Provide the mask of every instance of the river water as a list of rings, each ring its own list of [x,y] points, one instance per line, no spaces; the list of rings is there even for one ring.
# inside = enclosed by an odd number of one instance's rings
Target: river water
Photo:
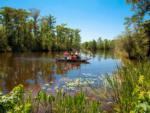
[[[3,93],[7,93],[13,89],[13,87],[19,84],[23,84],[25,88],[25,89],[34,91],[35,93],[41,89],[43,89],[47,91],[52,90],[58,88],[63,88],[71,90],[75,90],[76,83],[77,84],[83,86],[90,85],[94,87],[99,87],[99,85],[101,85],[102,76],[105,76],[106,73],[109,74],[113,73],[116,69],[121,63],[121,61],[115,57],[112,53],[100,52],[98,52],[94,54],[87,54],[81,53],[82,57],[90,57],[89,63],[68,63],[56,62],[55,58],[60,58],[62,57],[62,53],[1,53],[0,56],[0,89]]]

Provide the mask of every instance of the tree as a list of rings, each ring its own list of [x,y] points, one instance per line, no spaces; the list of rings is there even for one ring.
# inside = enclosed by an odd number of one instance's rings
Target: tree
[[[141,25],[144,27],[144,31],[147,36],[148,40],[148,47],[147,56],[149,56],[150,58],[150,20],[146,21]]]
[[[6,36],[8,41],[8,45],[12,48],[13,51],[22,51],[20,50],[24,49],[24,45],[23,43],[25,39],[24,40],[26,33],[25,34],[26,30],[26,21],[28,17],[29,13],[26,11],[22,9],[17,9],[19,10],[12,8],[8,7],[4,7],[1,9],[1,13],[0,13],[2,17],[2,24],[5,29]]]
[[[140,23],[145,20],[146,15],[147,16],[150,16],[150,0],[126,0],[127,2],[128,3],[132,5],[132,10],[134,13],[132,17],[130,19],[131,22],[135,23],[139,23],[140,21]]]
[[[97,41],[97,49],[100,49],[98,50],[104,49],[104,45],[102,40],[100,36]]]
[[[95,40],[94,39],[91,43],[91,49],[94,51],[98,50],[97,49],[97,44]]]
[[[0,29],[0,52],[3,52],[8,51],[8,43],[6,35],[3,29],[1,27]]]
[[[63,24],[61,25],[57,25],[56,28],[57,39],[56,40],[57,49],[60,50],[61,49],[65,49],[65,26],[67,26]]]
[[[46,51],[50,51],[52,48],[53,44],[55,40],[54,41],[55,35],[55,30],[54,32],[55,28],[55,25],[54,27],[55,22],[55,18],[53,16],[49,15],[50,16],[44,17],[41,19],[41,24],[40,25],[41,27],[40,32],[40,36],[37,40],[39,45],[40,45],[40,49]]]
[[[37,25],[38,21],[38,18],[40,14],[40,11],[38,9],[32,8],[31,10],[30,8],[31,14],[31,16],[33,19],[34,32],[34,36],[37,38],[38,24]]]
[[[74,32],[73,44],[73,48],[77,49],[78,51],[80,48],[80,44],[81,40],[80,31],[79,29],[75,29]]]
[[[150,26],[149,15],[150,17],[150,0],[126,0],[127,2],[128,3],[132,5],[132,10],[134,13],[132,17],[128,18],[126,18],[126,23],[128,28],[131,24],[133,24],[135,29],[137,32],[141,32],[141,29],[143,29],[143,30],[147,36],[148,42],[148,47],[149,47],[147,51],[147,56],[150,57],[150,32],[149,34],[150,30],[148,26]]]

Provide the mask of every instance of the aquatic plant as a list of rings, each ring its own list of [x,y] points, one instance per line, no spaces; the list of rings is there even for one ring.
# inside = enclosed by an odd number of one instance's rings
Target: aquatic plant
[[[71,79],[72,78],[65,79],[63,78],[58,81],[59,84],[57,84],[57,83],[53,86],[55,90],[60,89],[62,89],[66,91],[80,91],[82,88],[87,87],[93,88],[93,87],[95,88],[100,86],[101,84],[102,86],[102,82],[104,77],[103,76],[105,75],[100,74],[102,75],[95,75],[88,73],[82,73],[81,75],[75,78]],[[49,85],[51,84],[44,84],[42,88],[44,90],[49,90],[53,88]]]

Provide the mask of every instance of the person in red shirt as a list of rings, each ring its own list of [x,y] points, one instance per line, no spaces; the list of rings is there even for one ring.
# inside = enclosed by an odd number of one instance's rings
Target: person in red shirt
[[[65,60],[67,60],[67,59],[69,55],[70,54],[66,51],[65,50],[64,55]]]

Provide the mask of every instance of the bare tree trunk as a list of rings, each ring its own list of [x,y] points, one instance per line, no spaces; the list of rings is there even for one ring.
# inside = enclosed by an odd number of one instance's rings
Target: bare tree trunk
[[[150,33],[148,33],[148,47],[147,56],[150,57]]]

